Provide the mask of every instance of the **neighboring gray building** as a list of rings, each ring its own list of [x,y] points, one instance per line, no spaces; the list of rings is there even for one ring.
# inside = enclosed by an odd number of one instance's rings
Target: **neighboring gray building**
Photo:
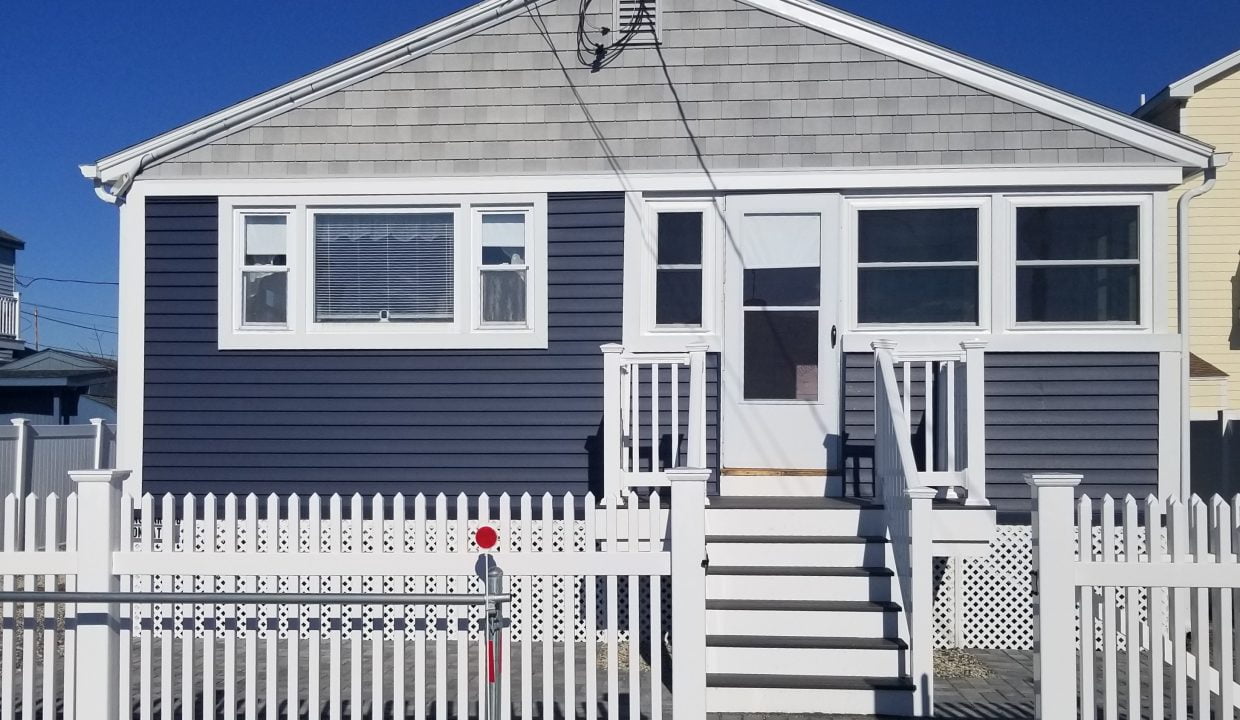
[[[0,366],[0,422],[22,417],[37,425],[64,425],[89,423],[93,417],[115,422],[116,392],[116,365],[114,361],[55,350],[42,350]]]
[[[0,362],[11,359],[15,351],[23,348],[24,344],[20,339],[21,311],[16,275],[16,252],[25,248],[25,242],[0,228]]]

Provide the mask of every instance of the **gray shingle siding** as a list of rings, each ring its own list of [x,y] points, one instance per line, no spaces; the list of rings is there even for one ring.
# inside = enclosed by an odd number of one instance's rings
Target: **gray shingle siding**
[[[621,339],[624,198],[619,195],[564,195],[549,198],[549,349],[541,350],[483,351],[374,351],[222,352],[216,349],[217,205],[215,198],[147,199],[144,489],[156,492],[424,492],[573,491],[598,490],[600,453],[597,438],[602,412],[601,344]],[[711,463],[717,458],[718,357],[709,360],[709,444]]]
[[[1155,353],[988,353],[986,357],[987,495],[1003,511],[1029,510],[1029,491],[1022,474],[1035,471],[1078,472],[1086,476],[1081,491],[1092,495],[1133,493],[1140,496],[1157,491],[1159,361]],[[869,353],[845,354],[845,461],[848,490],[865,494],[872,493],[873,403],[873,359]],[[923,407],[915,402],[913,422],[920,425]],[[914,373],[915,387],[922,383],[922,373]]]
[[[575,58],[577,0],[554,0],[492,28],[145,170],[147,176],[269,177],[375,175],[465,175],[638,172],[662,170],[855,167],[878,166],[1124,164],[1165,162],[1143,151],[927,71],[731,0],[676,0],[663,7],[663,48],[629,47],[616,63],[594,74]],[[612,25],[610,15],[599,15],[593,23]]]

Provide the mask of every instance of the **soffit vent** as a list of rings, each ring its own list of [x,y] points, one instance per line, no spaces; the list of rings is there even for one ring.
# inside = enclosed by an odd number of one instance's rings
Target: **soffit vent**
[[[616,17],[614,22],[620,39],[628,38],[625,45],[654,45],[659,43],[661,28],[659,6],[661,0],[615,0]]]

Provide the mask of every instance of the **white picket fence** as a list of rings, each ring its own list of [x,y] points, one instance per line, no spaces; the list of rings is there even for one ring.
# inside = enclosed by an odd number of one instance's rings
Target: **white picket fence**
[[[16,536],[17,497],[6,498],[0,572],[4,590],[91,592],[176,593],[168,602],[4,602],[0,649],[0,719],[257,717],[479,719],[486,717],[484,698],[492,680],[500,686],[500,719],[545,717],[626,720],[704,717],[704,513],[707,470],[669,472],[670,493],[605,504],[592,496],[406,497],[141,497],[121,496],[122,471],[74,472],[77,492],[64,500],[24,498],[26,522],[23,551]],[[481,607],[443,603],[399,605],[382,601],[384,595],[426,593],[478,597],[484,590],[483,555],[473,538],[477,527],[496,528],[500,543],[489,555],[504,574],[503,591],[511,596],[496,670],[482,630]],[[305,596],[305,602],[236,603],[220,599],[229,592]],[[324,604],[313,600],[316,593],[374,594],[376,603]]]
[[[1034,496],[1035,678],[1038,685],[1039,717],[1117,718],[1232,718],[1240,705],[1240,676],[1235,661],[1240,599],[1240,496],[1230,503],[1217,497],[1208,502],[1194,495],[1189,501],[1103,497],[1099,503],[1088,497],[1073,499],[1080,475],[1030,475]]]

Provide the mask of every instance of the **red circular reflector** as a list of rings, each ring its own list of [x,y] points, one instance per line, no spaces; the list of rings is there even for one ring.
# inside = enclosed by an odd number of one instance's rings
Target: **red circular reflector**
[[[475,540],[480,548],[485,550],[495,547],[498,541],[498,535],[495,529],[489,526],[480,526],[475,533]]]

